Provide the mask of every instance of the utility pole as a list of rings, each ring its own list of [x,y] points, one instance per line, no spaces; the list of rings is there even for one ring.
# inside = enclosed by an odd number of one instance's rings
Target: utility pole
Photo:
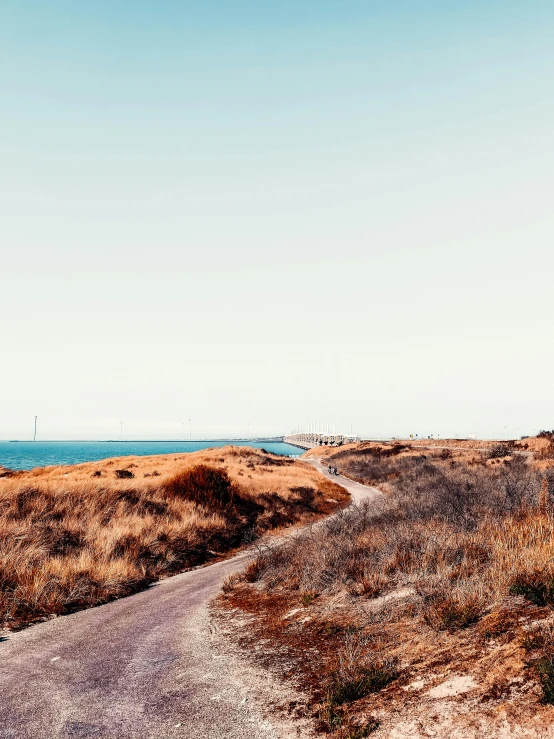
[[[36,415],[35,414],[34,421],[34,436],[33,441],[36,441],[37,427],[37,420],[38,416]]]

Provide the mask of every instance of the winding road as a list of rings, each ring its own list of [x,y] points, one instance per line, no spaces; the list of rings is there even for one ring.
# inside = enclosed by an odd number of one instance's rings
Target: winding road
[[[141,593],[95,608],[51,620],[11,635],[0,643],[0,739],[64,739],[80,737],[107,739],[278,739],[302,735],[302,729],[270,715],[271,696],[282,687],[273,684],[270,675],[261,675],[225,647],[225,640],[210,620],[209,603],[217,594],[225,577],[239,570],[254,553],[246,550],[230,559],[163,580]],[[340,476],[332,478],[351,493],[354,504],[379,495],[378,491]],[[310,460],[319,470],[324,471],[318,460]]]

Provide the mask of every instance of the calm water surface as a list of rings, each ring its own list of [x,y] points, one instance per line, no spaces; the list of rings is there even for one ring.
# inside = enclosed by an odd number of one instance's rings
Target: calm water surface
[[[190,442],[186,441],[156,442],[148,441],[124,442],[0,442],[0,466],[16,470],[24,470],[42,466],[75,464],[104,459],[109,457],[132,456],[136,455],[143,456],[159,454],[192,452],[207,448],[222,447],[231,444],[265,449],[276,454],[288,456],[298,456],[304,451],[283,442],[256,442],[223,440],[216,441]]]

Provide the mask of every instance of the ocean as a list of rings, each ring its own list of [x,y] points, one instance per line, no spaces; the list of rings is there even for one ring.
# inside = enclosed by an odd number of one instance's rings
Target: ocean
[[[282,442],[263,441],[259,442],[236,440],[218,440],[213,441],[72,441],[0,442],[0,466],[15,470],[26,470],[38,467],[76,464],[95,461],[111,457],[132,456],[144,456],[160,454],[192,452],[207,448],[222,447],[231,444],[265,449],[270,452],[286,456],[297,456],[303,453],[301,449]]]

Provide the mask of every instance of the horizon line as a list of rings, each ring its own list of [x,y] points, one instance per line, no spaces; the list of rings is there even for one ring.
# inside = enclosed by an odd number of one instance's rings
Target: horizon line
[[[261,437],[237,437],[217,438],[195,439],[39,439],[35,440],[31,439],[6,439],[0,440],[0,443],[28,443],[32,444],[41,443],[66,443],[70,442],[75,443],[201,443],[221,441],[252,441],[256,442],[284,440],[285,435],[281,435],[271,437],[267,436]]]

